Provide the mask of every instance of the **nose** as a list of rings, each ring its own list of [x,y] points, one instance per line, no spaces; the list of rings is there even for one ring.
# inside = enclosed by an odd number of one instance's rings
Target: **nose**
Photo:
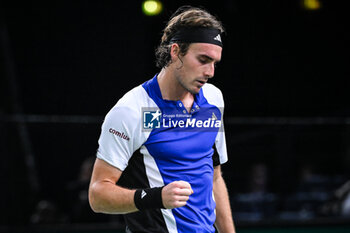
[[[205,77],[210,78],[212,78],[214,75],[215,70],[215,66],[214,63],[210,63],[206,68],[205,72],[204,73]]]

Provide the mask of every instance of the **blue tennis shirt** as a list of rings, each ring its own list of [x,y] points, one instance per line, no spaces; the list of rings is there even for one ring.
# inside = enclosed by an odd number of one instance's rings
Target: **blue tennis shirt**
[[[213,225],[215,221],[215,202],[213,194],[213,178],[214,166],[227,162],[227,156],[223,122],[223,110],[224,104],[222,95],[220,90],[211,84],[205,84],[195,96],[193,106],[188,112],[181,101],[163,100],[156,76],[125,94],[108,113],[102,126],[97,157],[101,159],[123,171],[122,175],[117,184],[127,188],[133,189],[165,186],[171,182],[181,180],[189,182],[194,192],[190,197],[186,205],[182,207],[173,209],[156,209],[141,211],[124,215],[128,229],[132,232],[181,232],[185,233],[192,232],[206,232],[214,233],[215,229]]]

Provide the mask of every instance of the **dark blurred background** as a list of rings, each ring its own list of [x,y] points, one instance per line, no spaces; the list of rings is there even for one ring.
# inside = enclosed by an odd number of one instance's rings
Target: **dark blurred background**
[[[123,226],[121,216],[110,216],[92,213],[87,203],[87,189],[103,117],[125,92],[151,78],[159,71],[155,66],[154,51],[160,40],[162,29],[172,13],[181,5],[203,6],[222,21],[226,29],[222,59],[211,82],[222,90],[225,100],[225,123],[229,162],[223,165],[223,172],[230,194],[234,218],[237,225],[273,222],[316,222],[320,219],[349,222],[350,214],[350,145],[350,118],[348,69],[349,59],[348,11],[342,2],[326,0],[250,1],[243,0],[191,1],[163,1],[163,11],[157,16],[145,16],[141,9],[142,1],[73,1],[0,1],[0,189],[1,211],[0,226],[28,226],[83,223],[111,223]],[[307,8],[318,3],[320,7],[314,10]]]

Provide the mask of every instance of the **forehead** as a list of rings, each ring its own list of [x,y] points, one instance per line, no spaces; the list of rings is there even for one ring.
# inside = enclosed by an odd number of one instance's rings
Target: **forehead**
[[[221,47],[217,45],[206,43],[191,43],[189,47],[188,52],[194,53],[196,55],[205,55],[217,61],[220,61],[221,59],[222,47]]]

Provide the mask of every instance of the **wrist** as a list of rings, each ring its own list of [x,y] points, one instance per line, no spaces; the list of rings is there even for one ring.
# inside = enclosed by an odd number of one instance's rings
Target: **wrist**
[[[137,189],[134,195],[134,202],[137,209],[141,211],[149,209],[157,209],[166,208],[163,206],[162,197],[162,190],[164,186],[163,187],[159,187],[142,189]]]

